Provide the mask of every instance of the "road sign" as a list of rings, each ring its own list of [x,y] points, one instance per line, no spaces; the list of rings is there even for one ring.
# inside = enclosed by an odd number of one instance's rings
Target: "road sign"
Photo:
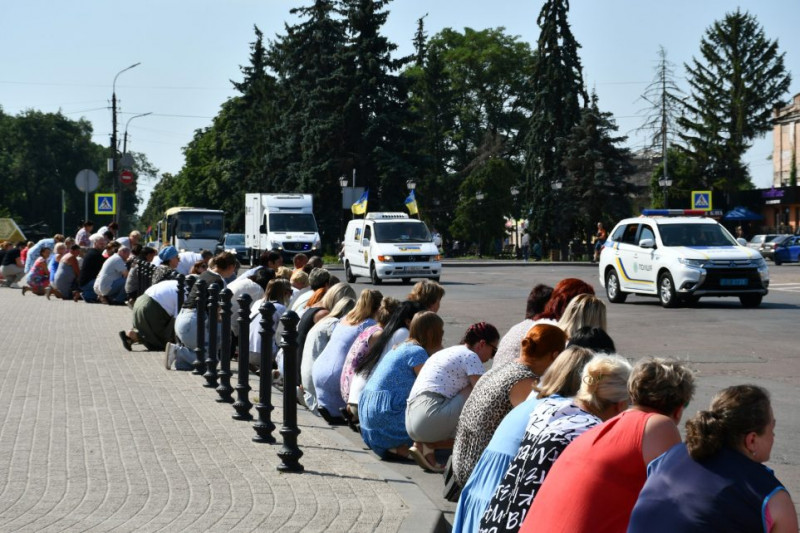
[[[100,215],[116,215],[116,194],[108,193],[97,193],[94,195],[95,201],[95,214]]]
[[[119,179],[121,184],[128,185],[132,183],[133,183],[134,178],[133,174],[130,170],[126,169],[125,169],[121,171]]]
[[[83,169],[77,173],[75,180],[76,187],[82,192],[86,193],[91,192],[97,189],[99,182],[97,174],[93,171],[89,169]]]
[[[699,210],[710,211],[712,208],[712,191],[692,191],[691,196],[691,202],[693,210]]]

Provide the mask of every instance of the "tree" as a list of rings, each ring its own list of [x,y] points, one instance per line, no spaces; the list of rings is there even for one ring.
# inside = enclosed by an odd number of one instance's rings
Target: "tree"
[[[630,216],[631,207],[630,200],[631,186],[624,179],[636,170],[631,163],[630,150],[619,146],[628,139],[624,136],[614,136],[618,128],[610,113],[599,111],[596,94],[592,94],[591,105],[582,110],[580,122],[572,130],[569,136],[561,141],[564,157],[563,165],[566,172],[564,187],[566,205],[562,205],[564,232],[567,236],[589,241],[597,222],[602,221],[609,227],[619,219]]]
[[[648,132],[649,142],[646,148],[660,153],[662,161],[661,167],[662,171],[661,179],[665,180],[669,178],[669,167],[666,155],[670,146],[676,140],[678,131],[677,120],[683,109],[684,94],[675,82],[674,64],[667,60],[667,53],[663,46],[659,46],[658,57],[654,79],[647,87],[641,98],[650,106],[646,111],[645,122],[638,130]]]
[[[417,114],[418,147],[424,164],[420,171],[423,181],[418,186],[420,197],[438,198],[440,204],[436,211],[435,223],[447,232],[459,201],[457,195],[451,194],[474,172],[480,172],[486,162],[495,158],[511,161],[517,166],[522,154],[520,139],[527,127],[530,104],[527,84],[535,57],[528,44],[506,34],[503,28],[477,31],[469,28],[459,32],[448,28],[433,36],[425,47],[417,46],[417,62],[404,72],[410,81],[412,110]],[[421,42],[419,30],[415,42]]]
[[[530,125],[525,141],[525,199],[530,208],[530,227],[546,241],[562,242],[565,237],[563,221],[559,220],[564,213],[559,205],[564,199],[562,190],[555,194],[551,187],[555,184],[564,180],[564,169],[563,164],[565,145],[558,142],[569,135],[572,129],[581,120],[581,108],[587,106],[588,98],[583,81],[581,64],[578,54],[579,45],[572,33],[567,19],[569,0],[546,0],[537,19],[540,30],[530,87],[531,99],[531,114]]]
[[[395,205],[399,210],[406,195],[405,181],[413,175],[413,140],[404,126],[410,122],[407,81],[398,74],[411,58],[391,58],[397,46],[380,33],[386,21],[388,0],[341,0],[341,12],[347,24],[348,41],[340,60],[347,70],[348,86],[348,98],[344,108],[344,130],[346,151],[356,172],[358,183],[370,189],[370,209],[390,209]]]
[[[47,113],[31,110],[24,111],[15,116],[6,115],[0,110],[0,201],[0,207],[19,222],[27,224],[44,221],[53,231],[61,231],[62,209],[62,189],[65,197],[64,219],[66,232],[71,233],[84,217],[84,195],[75,186],[75,175],[84,168],[95,170],[100,178],[99,191],[110,190],[110,177],[104,172],[106,148],[92,142],[92,128],[90,123],[83,119],[76,121],[67,118],[60,113]]]
[[[754,16],[737,9],[707,29],[700,46],[700,59],[694,57],[691,64],[685,64],[692,98],[686,104],[686,115],[678,119],[678,124],[686,131],[681,135],[703,175],[704,182],[695,185],[711,187],[728,193],[752,187],[748,170],[742,161],[742,155],[752,144],[753,139],[771,130],[770,114],[789,88],[791,78],[784,65],[784,53],[779,52],[777,40],[769,41]]]

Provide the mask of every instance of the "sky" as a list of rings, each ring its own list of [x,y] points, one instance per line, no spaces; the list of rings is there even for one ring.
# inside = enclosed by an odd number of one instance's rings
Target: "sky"
[[[241,80],[239,67],[248,63],[249,45],[254,39],[253,25],[257,25],[268,39],[284,31],[284,23],[294,23],[290,8],[312,3],[284,0],[139,0],[135,2],[26,0],[15,2],[5,0],[0,18],[0,107],[11,116],[27,109],[61,113],[73,119],[85,118],[93,123],[95,143],[109,145],[112,127],[111,99],[113,81],[118,72],[135,63],[142,63],[118,76],[115,88],[118,104],[118,135],[121,140],[127,125],[129,150],[141,152],[162,172],[177,173],[183,165],[183,150],[198,129],[208,127],[224,101],[235,95],[229,80]],[[707,28],[738,7],[755,15],[769,39],[778,39],[787,69],[795,77],[785,101],[800,91],[800,3],[796,0],[747,0],[740,2],[713,0],[571,0],[569,18],[575,38],[581,45],[580,53],[587,89],[597,91],[600,109],[613,113],[621,134],[629,136],[628,147],[640,150],[645,142],[640,128],[647,105],[639,98],[654,78],[659,46],[665,47],[668,60],[675,64],[676,82],[686,90],[684,65],[699,55],[699,44]],[[536,20],[542,0],[393,0],[383,33],[398,46],[398,55],[410,54],[418,19],[423,16],[429,36],[447,27],[458,30],[502,27],[535,48],[538,31]],[[766,134],[745,155],[756,187],[770,187],[772,178],[772,135]],[[155,183],[151,181],[138,184],[145,198]],[[151,115],[130,120],[143,112]]]

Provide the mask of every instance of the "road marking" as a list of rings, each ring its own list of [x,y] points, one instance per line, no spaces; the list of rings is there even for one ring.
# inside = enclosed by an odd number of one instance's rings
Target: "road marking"
[[[800,292],[800,283],[791,283],[773,284],[771,283],[769,287],[770,290],[774,290],[786,292]]]

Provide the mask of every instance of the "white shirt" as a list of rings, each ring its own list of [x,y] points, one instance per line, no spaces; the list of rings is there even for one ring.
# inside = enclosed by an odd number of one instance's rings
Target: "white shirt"
[[[238,320],[240,306],[239,308],[238,298],[245,294],[251,296],[251,309],[254,302],[261,300],[264,296],[265,291],[258,284],[247,278],[238,278],[226,286],[233,293],[231,301],[231,329],[235,335],[239,335],[239,325]]]
[[[177,280],[164,280],[148,288],[144,294],[154,300],[172,317],[176,317],[178,313],[178,284]]]
[[[470,383],[469,376],[481,376],[484,372],[484,367],[478,355],[464,345],[457,345],[437,352],[428,358],[416,379],[409,395],[409,402],[421,393],[428,392],[439,394],[449,399],[455,396]]]
[[[291,305],[291,310],[295,311],[301,317],[307,303],[313,295],[315,291],[310,290],[308,291],[297,296],[297,297]]]
[[[194,252],[179,252],[179,263],[176,269],[180,274],[188,275],[192,267],[198,261],[202,260],[203,258],[201,254]]]
[[[97,294],[105,296],[109,293],[113,282],[123,276],[127,269],[124,259],[117,254],[112,254],[103,264],[93,286],[94,290]]]

